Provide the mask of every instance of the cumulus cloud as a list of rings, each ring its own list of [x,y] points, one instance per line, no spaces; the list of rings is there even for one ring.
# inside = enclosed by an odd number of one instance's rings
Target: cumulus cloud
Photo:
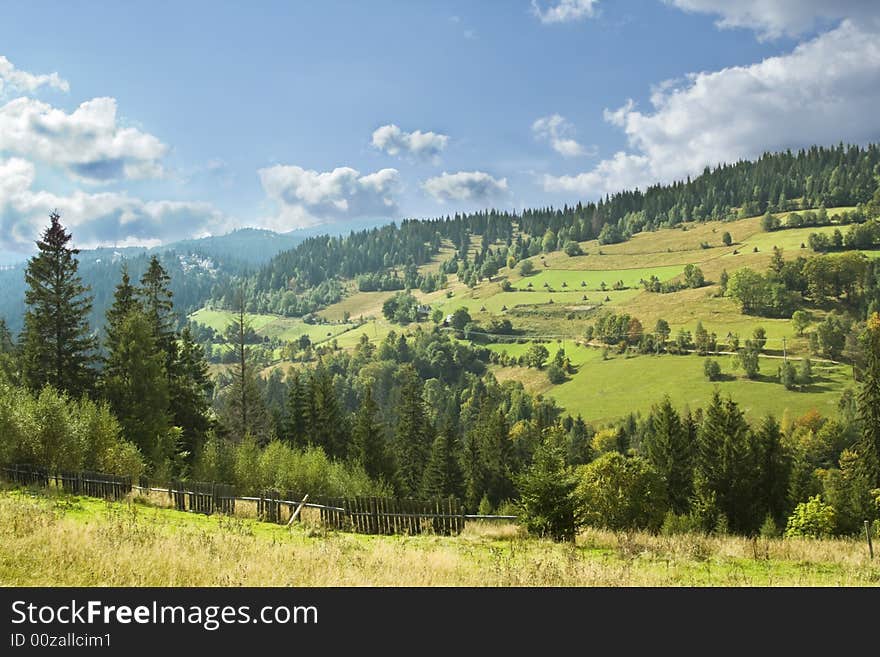
[[[278,165],[258,170],[262,186],[268,198],[279,206],[279,212],[277,216],[267,221],[268,226],[277,230],[288,230],[346,219],[395,216],[398,210],[395,196],[399,186],[399,172],[392,168],[387,168],[365,175],[350,167],[340,167],[327,172],[320,172],[290,165]]]
[[[487,173],[479,171],[466,172],[462,171],[452,174],[445,172],[438,176],[427,179],[422,185],[423,189],[438,201],[480,201],[504,195],[508,189],[507,178],[497,179]]]
[[[574,131],[573,125],[558,113],[535,120],[532,126],[532,131],[536,138],[547,141],[555,151],[565,157],[575,157],[595,153],[595,149],[587,149],[578,142],[572,138]]]
[[[16,91],[27,93],[33,93],[41,87],[46,86],[65,92],[69,91],[69,83],[61,78],[57,72],[49,74],[34,74],[17,69],[5,56],[0,56],[0,94],[3,94],[7,87]]]
[[[822,21],[836,21],[847,18],[858,20],[869,20],[880,16],[880,4],[875,0],[665,0],[671,4],[686,11],[712,14],[720,16],[716,24],[722,28],[748,28],[757,31],[760,37],[765,39],[801,35]]]
[[[542,23],[549,24],[570,22],[593,17],[597,14],[598,0],[560,0],[544,6],[536,0],[532,0],[532,10]]]
[[[37,173],[32,162],[19,158],[0,160],[0,250],[26,254],[32,251],[34,241],[46,225],[49,212],[55,208],[59,211],[66,226],[71,227],[77,247],[90,248],[100,245],[150,245],[229,229],[231,221],[207,202],[147,201],[121,193],[87,193],[77,190],[67,196],[33,188]]]
[[[12,100],[0,108],[0,152],[23,156],[64,168],[72,176],[83,181],[98,182],[125,178],[136,179],[161,177],[163,170],[160,160],[167,152],[167,146],[154,136],[134,128],[120,126],[117,121],[117,107],[115,99],[106,97],[92,99],[83,103],[70,114],[32,98],[23,97]]]
[[[395,124],[388,124],[376,129],[372,135],[372,146],[390,155],[408,155],[427,160],[436,158],[446,147],[449,139],[447,135],[417,130],[412,132],[406,132],[402,130]]]
[[[838,28],[797,46],[792,52],[749,65],[691,74],[684,79],[658,85],[651,97],[652,111],[639,111],[631,101],[615,111],[606,110],[605,119],[624,130],[630,148],[597,165],[593,170],[576,176],[545,176],[543,181],[546,191],[566,191],[595,196],[629,187],[669,181],[700,172],[706,166],[760,156],[761,152],[840,142],[863,143],[878,139],[880,130],[880,29],[846,20]]]

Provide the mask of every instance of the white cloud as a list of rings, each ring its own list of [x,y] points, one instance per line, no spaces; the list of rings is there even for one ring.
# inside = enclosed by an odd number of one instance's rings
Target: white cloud
[[[476,201],[483,200],[504,195],[508,189],[507,178],[497,179],[487,173],[478,171],[460,172],[452,174],[444,172],[439,176],[430,178],[421,185],[431,196],[440,201]]]
[[[559,114],[553,114],[536,120],[532,125],[532,130],[535,137],[548,142],[555,151],[565,157],[575,157],[587,154],[595,154],[595,149],[587,149],[570,136],[575,132],[572,124]]]
[[[575,176],[543,177],[546,191],[565,191],[596,196],[624,188],[668,181],[699,173],[706,166],[760,156],[763,152],[803,147],[814,144],[861,143],[877,140],[880,130],[880,29],[845,20],[839,27],[798,46],[789,54],[768,58],[755,64],[687,75],[686,79],[659,85],[651,96],[652,111],[639,111],[631,101],[616,111],[605,110],[605,119],[625,131],[630,149],[600,163],[591,171]]]
[[[28,157],[63,168],[72,176],[84,181],[97,182],[123,178],[133,179],[161,177],[163,171],[160,161],[167,151],[167,146],[154,136],[134,128],[118,126],[116,99],[106,97],[93,99],[83,103],[70,114],[35,99],[22,97],[9,102],[0,108],[0,152]]]
[[[536,0],[532,0],[532,11],[539,18],[541,22],[546,24],[570,22],[594,17],[597,13],[598,0],[557,0],[555,4],[551,4],[542,9],[541,4]]]
[[[102,245],[127,244],[150,245],[229,229],[232,222],[208,203],[172,201],[145,201],[124,193],[85,193],[79,190],[65,196],[46,191],[32,189],[37,175],[33,163],[20,158],[10,158],[0,161],[0,251],[12,251],[26,254],[32,251],[34,241],[46,225],[49,212],[56,208],[62,216],[64,224],[71,228],[76,246],[86,248]]]
[[[16,68],[5,56],[0,56],[0,94],[4,93],[6,87],[25,93],[32,93],[41,87],[46,86],[65,92],[69,91],[69,83],[60,77],[57,72],[36,75]]]
[[[875,0],[665,0],[671,4],[686,11],[719,15],[720,19],[715,23],[722,28],[748,28],[757,31],[761,38],[777,38],[784,35],[796,36],[809,30],[821,21],[836,21],[847,18],[865,20],[880,16],[880,4]]]
[[[372,135],[372,146],[390,155],[396,156],[403,154],[426,160],[436,158],[446,147],[449,139],[447,135],[417,130],[412,132],[406,132],[402,130],[395,124],[388,124],[376,129]]]
[[[355,169],[348,167],[340,167],[328,172],[320,172],[290,165],[278,165],[258,170],[262,186],[267,196],[279,206],[279,215],[266,220],[267,227],[283,230],[306,227],[339,220],[368,217],[387,217],[396,215],[398,210],[394,196],[399,186],[399,174],[396,169],[388,168],[363,176]]]

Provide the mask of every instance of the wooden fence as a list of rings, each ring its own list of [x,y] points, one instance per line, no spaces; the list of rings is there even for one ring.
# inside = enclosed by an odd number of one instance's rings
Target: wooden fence
[[[118,476],[85,471],[80,473],[62,471],[54,475],[56,485],[60,485],[65,492],[115,500],[120,500],[126,497],[132,490],[132,482],[131,477]]]
[[[134,489],[166,493],[177,510],[208,515],[218,513],[231,515],[235,513],[237,501],[256,503],[257,516],[261,521],[287,525],[299,506],[318,510],[321,523],[329,528],[366,534],[427,534],[454,535],[460,533],[468,519],[500,520],[516,520],[515,516],[468,515],[456,498],[421,500],[375,497],[355,497],[349,498],[306,496],[293,491],[263,490],[256,496],[237,496],[232,485],[209,482],[195,482],[176,479],[161,487],[154,486],[143,476],[135,486],[130,478],[91,472],[59,472],[51,477],[66,492],[116,500],[124,499]],[[49,486],[50,475],[45,469],[22,465],[0,467],[0,472],[8,481],[21,485]]]

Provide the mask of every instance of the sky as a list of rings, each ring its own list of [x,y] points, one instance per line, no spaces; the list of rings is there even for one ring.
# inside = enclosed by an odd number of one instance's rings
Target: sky
[[[57,209],[80,247],[153,245],[250,226],[282,231],[325,225],[337,231],[367,220],[437,216],[492,207],[512,209],[596,200],[611,192],[698,175],[706,166],[814,144],[865,143],[880,140],[880,2],[873,0],[545,0],[310,2],[30,2],[4,2],[0,24],[0,266],[27,258],[52,209]]]

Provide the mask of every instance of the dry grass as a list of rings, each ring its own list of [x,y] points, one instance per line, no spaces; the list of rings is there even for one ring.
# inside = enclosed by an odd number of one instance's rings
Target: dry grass
[[[741,538],[692,536],[662,537],[640,533],[624,534],[590,530],[580,536],[576,545],[562,545],[526,537],[513,525],[470,524],[460,537],[418,536],[380,537],[328,532],[311,523],[290,529],[240,518],[198,516],[129,502],[111,504],[91,499],[18,492],[0,493],[0,585],[49,586],[171,586],[194,585],[223,586],[268,585],[291,586],[448,586],[483,585],[487,586],[872,585],[880,584],[880,562],[869,563],[863,546],[857,541],[750,540]]]

